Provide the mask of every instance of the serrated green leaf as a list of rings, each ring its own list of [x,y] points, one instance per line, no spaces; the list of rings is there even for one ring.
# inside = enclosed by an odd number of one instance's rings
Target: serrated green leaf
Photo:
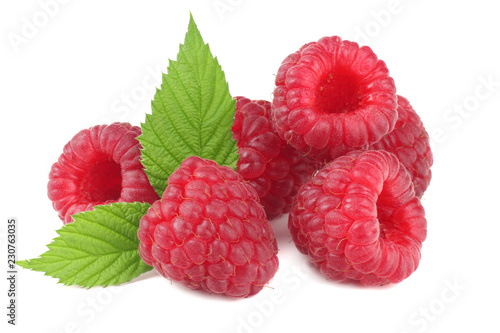
[[[231,97],[224,73],[216,58],[211,54],[208,44],[205,44],[191,15],[184,44],[181,44],[176,61],[170,61],[168,67],[167,74],[163,74],[161,89],[156,91],[152,105],[152,114],[146,115],[145,123],[141,124],[143,134],[138,138],[143,147],[142,154],[142,162],[150,182],[157,193],[161,196],[167,185],[168,178],[172,172],[176,170],[182,161],[189,156],[197,156],[213,160],[222,165],[235,165],[238,157],[236,142],[232,138],[231,126],[233,122],[235,109],[235,101]]]
[[[140,219],[147,211],[150,206],[148,203],[116,203],[107,205],[95,206],[93,210],[80,213],[73,215],[74,222],[65,225],[57,231],[59,235],[46,247],[50,248],[38,258],[16,262],[19,266],[36,271],[45,272],[46,275],[58,278],[60,283],[67,285],[78,285],[84,287],[104,286],[121,284],[129,281],[152,268],[144,263],[140,257],[138,251],[139,241],[137,235]]]

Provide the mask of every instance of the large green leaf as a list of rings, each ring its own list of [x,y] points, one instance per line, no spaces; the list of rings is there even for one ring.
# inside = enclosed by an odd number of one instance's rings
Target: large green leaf
[[[19,266],[37,271],[45,272],[46,275],[58,278],[60,283],[85,287],[116,285],[129,281],[152,268],[144,263],[140,257],[138,250],[139,242],[137,234],[140,219],[147,211],[150,205],[145,203],[116,203],[108,205],[95,206],[93,210],[80,213],[73,215],[74,222],[65,225],[57,231],[59,235],[46,247],[50,248],[38,258],[16,262]]]
[[[167,74],[163,74],[161,89],[156,91],[152,105],[152,114],[146,115],[145,123],[141,124],[143,134],[138,138],[143,147],[142,154],[142,161],[147,175],[154,189],[161,196],[167,185],[168,178],[172,172],[176,170],[182,161],[189,156],[197,156],[213,160],[222,165],[235,166],[238,157],[236,143],[232,138],[231,126],[233,122],[235,109],[235,102],[231,97],[224,73],[216,58],[211,54],[209,46],[205,44],[195,23],[191,16],[184,44],[181,44],[176,61],[170,61],[168,67]]]

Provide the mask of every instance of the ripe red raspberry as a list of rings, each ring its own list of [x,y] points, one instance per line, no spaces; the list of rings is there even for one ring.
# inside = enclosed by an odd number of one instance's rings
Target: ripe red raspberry
[[[359,47],[357,43],[343,40],[335,36],[322,38],[316,42],[308,43],[298,51],[290,55],[282,62],[276,77],[273,104],[273,115],[279,135],[310,158],[323,162],[331,160],[330,156],[339,156],[350,150],[369,145],[378,141],[393,129],[397,118],[396,105],[395,85],[384,62],[379,59],[368,46]]]
[[[155,202],[140,222],[138,237],[140,241],[139,252],[143,260],[154,268],[165,277],[179,282],[190,289],[202,288],[210,293],[223,294],[232,297],[244,297],[258,293],[274,275],[278,269],[277,245],[272,228],[266,218],[257,194],[253,187],[247,184],[240,175],[229,167],[221,166],[214,162],[196,157],[189,157],[181,163],[180,167],[169,177],[168,184],[161,200]]]
[[[308,254],[323,275],[334,281],[359,280],[361,284],[376,285],[400,282],[409,276],[419,265],[421,244],[426,239],[426,224],[425,213],[420,201],[415,195],[410,176],[394,154],[383,151],[373,151],[352,151],[328,164],[300,189],[289,217],[289,229],[297,248],[304,254]]]
[[[433,157],[430,145],[429,137],[420,118],[411,106],[407,99],[401,96],[397,96],[398,106],[398,118],[394,130],[385,136],[378,142],[370,146],[370,149],[387,151],[396,155],[401,163],[405,166],[411,177],[417,197],[421,198],[430,183],[431,177],[431,172],[430,168],[433,163]]]
[[[48,197],[53,202],[53,206],[65,224],[73,221],[71,215],[84,211],[91,210],[93,206],[115,202],[145,202],[152,203],[159,198],[148,180],[140,160],[140,143],[136,138],[141,132],[140,128],[127,123],[114,123],[109,125],[101,125],[80,131],[65,145],[64,149],[57,162],[53,164],[49,174],[48,191]]]
[[[271,106],[270,102],[262,100],[252,100],[242,97],[237,97],[235,119],[232,127],[233,137],[237,140],[239,159],[237,165],[237,171],[256,189],[266,213],[268,219],[273,219],[289,212],[298,189],[306,181],[311,177],[316,168],[314,164],[301,157],[297,150],[289,146],[281,139],[273,128],[270,119],[270,112]]]

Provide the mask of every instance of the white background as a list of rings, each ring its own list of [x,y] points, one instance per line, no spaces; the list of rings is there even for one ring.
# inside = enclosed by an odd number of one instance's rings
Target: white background
[[[191,11],[204,38],[224,68],[232,95],[244,95],[253,99],[271,99],[275,74],[283,58],[305,43],[333,34],[371,46],[377,55],[387,63],[400,94],[408,98],[421,117],[432,138],[435,158],[432,183],[423,199],[428,221],[428,239],[424,242],[420,267],[411,277],[397,285],[373,289],[327,281],[296,251],[286,228],[287,216],[273,222],[279,242],[280,269],[268,287],[253,298],[236,300],[190,291],[151,272],[121,287],[85,289],[60,285],[52,278],[24,269],[18,275],[18,326],[7,325],[7,286],[5,277],[0,285],[1,331],[16,332],[311,332],[500,332],[498,320],[500,291],[498,287],[499,193],[500,184],[498,161],[500,89],[499,15],[493,1],[370,0],[362,1],[264,1],[234,0],[182,1],[79,1],[3,1],[0,7],[0,107],[2,144],[1,201],[2,237],[0,267],[6,272],[6,224],[8,216],[18,217],[18,259],[34,258],[43,252],[62,224],[46,196],[46,185],[51,164],[57,160],[65,143],[81,129],[112,121],[128,121],[138,126],[150,108],[150,102],[169,59],[175,59],[179,43],[183,41]]]

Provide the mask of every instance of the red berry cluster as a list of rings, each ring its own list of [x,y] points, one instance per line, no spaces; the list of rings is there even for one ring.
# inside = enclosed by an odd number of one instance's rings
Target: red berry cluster
[[[408,277],[419,265],[421,244],[426,239],[426,219],[420,200],[431,179],[432,156],[428,136],[419,117],[405,98],[396,95],[396,87],[384,62],[378,59],[370,48],[335,37],[325,37],[307,45],[285,58],[278,71],[272,107],[272,116],[278,135],[310,160],[326,164],[299,191],[289,217],[288,225],[297,248],[303,253],[309,255],[324,276],[335,281],[358,280],[363,284],[382,284],[399,282]]]
[[[64,223],[72,222],[71,215],[99,204],[140,201],[153,204],[141,221],[138,235],[140,242],[139,252],[143,260],[164,276],[189,288],[235,297],[244,297],[258,293],[278,270],[277,246],[270,220],[290,212],[288,223],[292,238],[300,252],[309,255],[324,276],[334,281],[357,280],[363,284],[378,285],[401,282],[419,266],[421,245],[426,237],[426,219],[420,200],[431,179],[432,155],[427,134],[419,117],[406,99],[396,94],[396,87],[384,62],[378,59],[370,48],[335,37],[325,37],[315,42],[309,43],[285,58],[277,72],[273,102],[237,97],[235,117],[232,129],[238,148],[237,172],[216,162],[196,157],[188,157],[168,179],[168,185],[160,200],[150,184],[140,162],[139,128],[125,123],[97,126],[79,132],[66,146],[58,162],[54,164],[49,176],[48,195]]]

